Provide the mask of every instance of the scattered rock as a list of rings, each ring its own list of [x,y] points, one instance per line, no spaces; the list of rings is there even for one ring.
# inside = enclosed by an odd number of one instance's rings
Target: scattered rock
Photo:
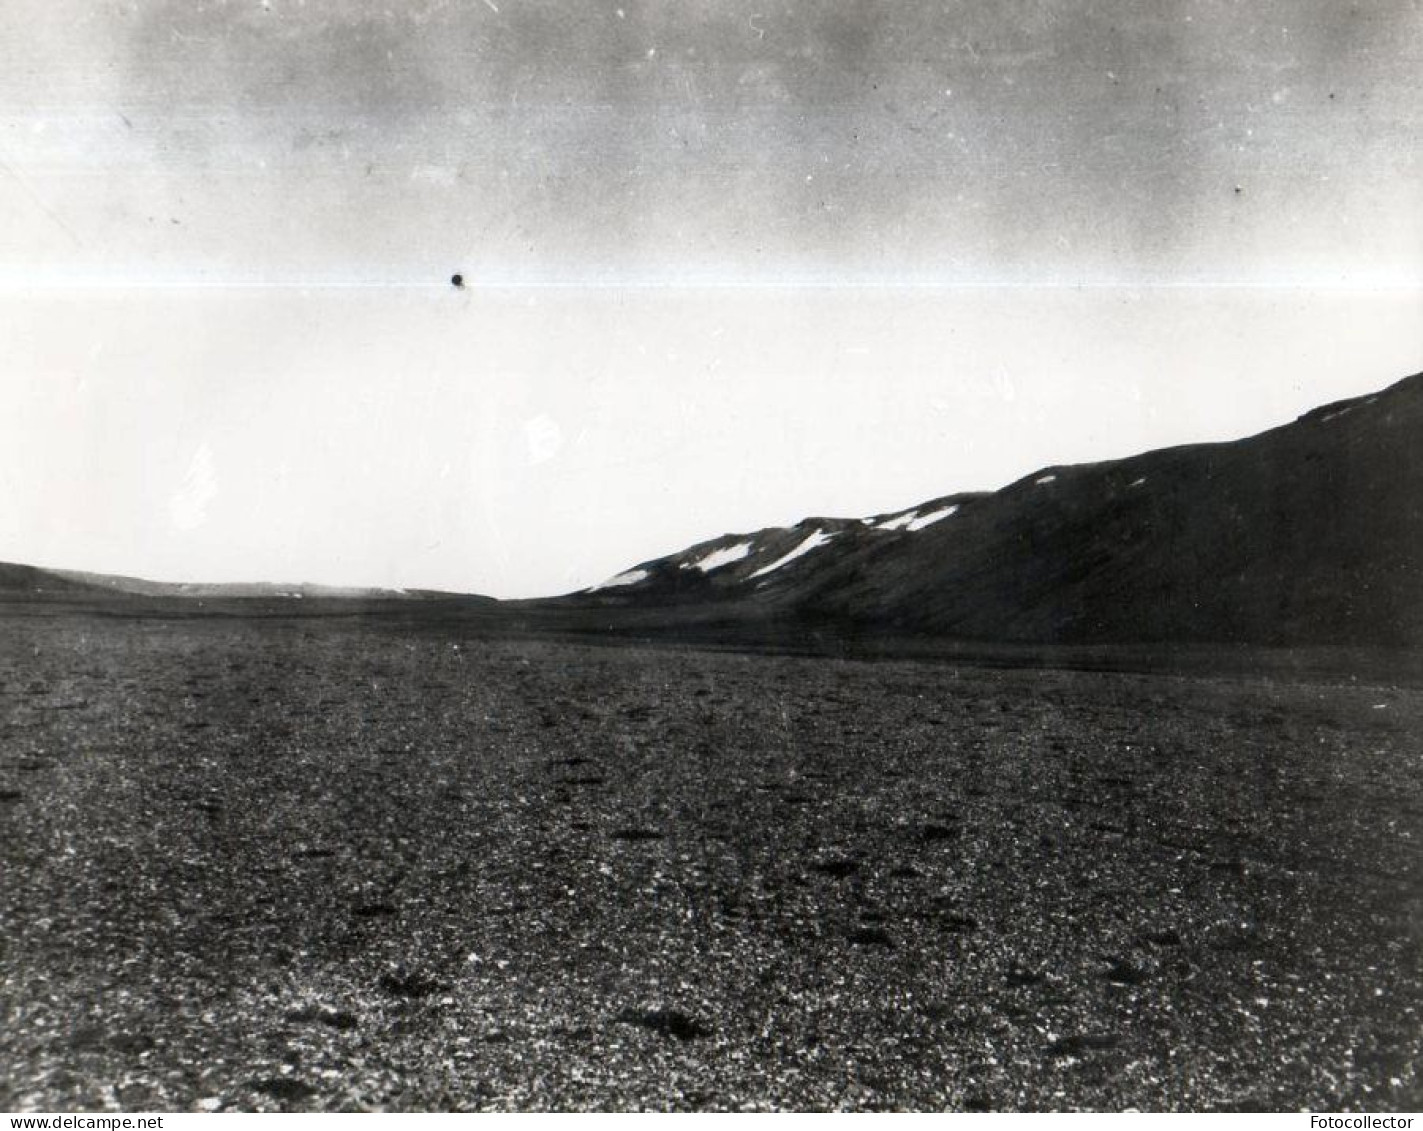
[[[105,1032],[99,1025],[84,1025],[72,1030],[69,1041],[69,1048],[74,1051],[100,1050],[105,1044]]]
[[[340,1010],[327,1006],[311,1006],[288,1012],[285,1019],[289,1022],[298,1024],[317,1023],[342,1031],[356,1030],[359,1024],[358,1016],[348,1011]]]
[[[1122,959],[1107,959],[1109,967],[1102,976],[1109,982],[1120,985],[1141,985],[1149,979],[1147,973],[1140,968]]]
[[[146,1033],[125,1033],[112,1038],[108,1043],[109,1047],[115,1051],[132,1055],[149,1051],[155,1047],[155,1040]]]
[[[621,1023],[635,1025],[684,1041],[704,1038],[711,1035],[710,1029],[690,1015],[674,1009],[639,1010],[630,1008],[618,1013],[616,1020]]]
[[[397,996],[416,999],[425,997],[443,988],[441,983],[419,972],[408,972],[402,969],[398,969],[383,974],[379,981],[380,987],[388,993]]]
[[[301,1080],[290,1077],[274,1077],[249,1082],[249,1086],[258,1092],[272,1097],[283,1103],[298,1103],[315,1095],[317,1090]]]
[[[1054,1040],[1046,1048],[1050,1055],[1060,1057],[1077,1056],[1087,1052],[1112,1049],[1118,1047],[1120,1040],[1117,1036],[1109,1034],[1078,1034],[1064,1037]]]

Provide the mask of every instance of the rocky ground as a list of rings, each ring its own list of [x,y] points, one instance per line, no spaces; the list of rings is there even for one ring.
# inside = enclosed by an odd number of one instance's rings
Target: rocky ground
[[[991,670],[940,662],[870,662],[480,639],[364,621],[151,620],[54,615],[0,623],[0,1109],[543,1109],[548,1108],[1391,1109],[1423,1107],[1423,691],[1381,682]]]

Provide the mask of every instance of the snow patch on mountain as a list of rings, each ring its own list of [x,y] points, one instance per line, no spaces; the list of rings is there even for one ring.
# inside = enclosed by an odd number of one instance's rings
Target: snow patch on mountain
[[[695,562],[685,563],[682,568],[686,569],[694,568],[707,573],[744,559],[750,554],[752,546],[750,540],[712,551]]]
[[[1045,485],[1056,481],[1057,477],[1055,474],[1048,474],[1040,477],[1035,480],[1035,485]]]
[[[828,534],[817,528],[792,550],[768,565],[757,570],[749,576],[753,579],[763,576],[779,569],[794,560],[827,543],[836,536],[832,533]]]
[[[637,584],[647,579],[649,575],[647,570],[635,569],[617,575],[591,587],[587,592],[595,592],[601,590]]]
[[[938,509],[916,518],[907,525],[906,529],[911,532],[916,532],[945,518],[952,516],[959,509],[957,505],[953,504]]]
[[[917,508],[892,517],[878,524],[877,529],[884,530],[895,530],[907,527],[918,518]]]

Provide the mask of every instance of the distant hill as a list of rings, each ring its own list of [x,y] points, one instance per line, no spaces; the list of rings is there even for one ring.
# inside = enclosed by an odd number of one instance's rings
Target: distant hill
[[[160,582],[130,577],[0,563],[0,599],[75,600],[101,601],[145,598],[158,601],[203,602],[293,602],[307,600],[323,602],[409,602],[442,599],[493,603],[492,599],[459,595],[430,590],[341,587],[312,584],[244,583],[196,583]]]
[[[20,564],[0,563],[0,597],[21,597],[50,595],[81,595],[94,592],[93,587],[56,572]]]
[[[306,583],[286,584],[260,582],[248,583],[166,583],[128,577],[63,570],[51,571],[59,576],[84,585],[140,596],[214,599],[235,598],[317,598],[414,599],[424,595],[423,591],[394,590],[364,587],[338,587]]]
[[[1423,377],[1421,373],[1374,394],[1321,407],[1282,427],[1239,441],[1170,448],[1107,463],[1046,467],[994,493],[945,495],[904,511],[858,519],[822,518],[742,535],[726,535],[639,565],[561,603],[607,611],[664,609],[674,620],[698,607],[720,606],[727,615],[802,619],[856,634],[896,633],[981,641],[1056,643],[1149,642],[1423,645]]]

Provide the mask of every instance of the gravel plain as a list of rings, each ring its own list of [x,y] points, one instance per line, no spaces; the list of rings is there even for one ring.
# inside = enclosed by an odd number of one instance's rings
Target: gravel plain
[[[355,620],[154,619],[56,615],[5,619],[0,640],[0,1110],[1058,1109],[1415,1109],[1423,1105],[1423,691],[1380,681],[986,669],[950,662],[840,659],[509,640]]]

